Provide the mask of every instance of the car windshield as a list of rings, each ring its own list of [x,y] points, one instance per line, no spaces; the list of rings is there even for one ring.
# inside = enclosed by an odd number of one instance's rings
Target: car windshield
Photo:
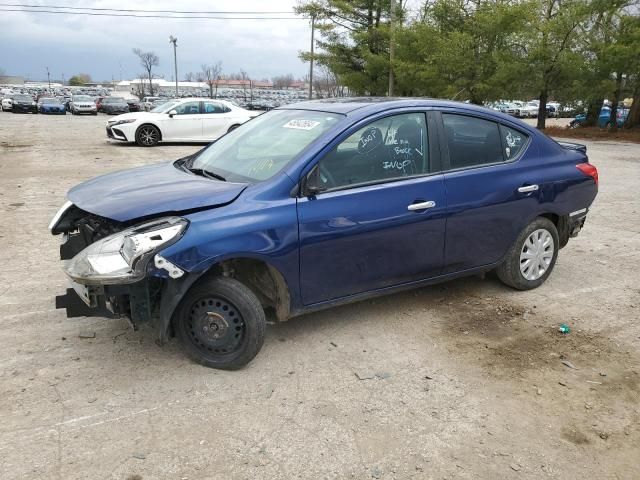
[[[42,100],[41,98],[41,103],[48,104],[59,104],[60,102],[58,99],[54,98],[43,98]]]
[[[119,97],[109,97],[104,99],[103,98],[103,103],[122,103],[124,102],[123,98]]]
[[[29,101],[33,101],[33,100],[30,96],[26,95],[17,95],[12,98],[17,101],[22,101],[24,102]]]
[[[174,101],[169,101],[161,104],[157,106],[151,110],[150,111],[154,113],[164,113],[169,111],[179,103],[180,102]]]
[[[296,157],[311,143],[345,117],[340,114],[300,110],[275,110],[259,116],[219,139],[204,150],[193,161],[189,168],[210,172],[221,176],[230,181],[251,182],[266,180],[277,173]]]
[[[75,95],[77,96],[73,96],[73,101],[82,101],[91,102],[93,101],[92,97],[91,97],[87,95]]]

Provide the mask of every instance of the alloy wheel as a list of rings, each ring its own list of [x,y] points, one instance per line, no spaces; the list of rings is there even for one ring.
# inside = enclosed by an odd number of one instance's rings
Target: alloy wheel
[[[142,127],[139,134],[142,143],[148,146],[155,145],[158,141],[158,133],[156,129],[152,127]]]

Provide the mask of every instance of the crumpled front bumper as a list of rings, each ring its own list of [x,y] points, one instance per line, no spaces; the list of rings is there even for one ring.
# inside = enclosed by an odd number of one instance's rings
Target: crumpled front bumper
[[[65,309],[67,318],[86,316],[87,317],[128,318],[134,327],[142,323],[149,323],[157,313],[157,308],[154,308],[154,301],[159,295],[162,285],[162,281],[158,279],[145,279],[136,283],[121,285],[81,285],[71,281],[71,288],[67,288],[66,293],[62,295],[56,296],[56,308]]]

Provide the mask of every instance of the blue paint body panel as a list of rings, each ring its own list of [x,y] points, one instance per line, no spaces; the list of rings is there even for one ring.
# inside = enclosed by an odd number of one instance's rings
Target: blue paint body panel
[[[120,171],[94,178],[71,189],[68,193],[69,200],[84,210],[103,217],[123,222],[164,213],[168,214],[233,202],[247,185],[214,181],[182,171],[169,162]]]
[[[522,229],[540,214],[565,215],[590,206],[598,191],[594,181],[575,167],[588,160],[583,152],[565,149],[535,129],[507,115],[476,106],[437,100],[407,99],[400,100],[360,99],[352,101],[306,102],[283,108],[322,111],[344,114],[344,119],[315,141],[277,175],[265,181],[247,185],[221,182],[186,173],[167,163],[118,172],[93,179],[69,191],[69,199],[85,211],[124,222],[166,214],[180,214],[190,221],[184,237],[160,253],[186,272],[202,273],[223,260],[242,258],[260,259],[281,272],[289,289],[292,314],[382,291],[430,282],[494,267],[503,257]],[[530,138],[525,148],[513,161],[459,170],[436,170],[420,176],[322,193],[311,197],[302,196],[298,187],[302,179],[330,149],[355,130],[383,115],[429,111],[432,119],[444,112],[476,116],[520,130]],[[435,207],[424,211],[408,211],[409,204],[433,200]],[[442,132],[429,127],[429,143],[443,146]],[[439,157],[435,165],[448,166],[447,149],[434,150]],[[536,192],[518,193],[519,186],[540,185]]]

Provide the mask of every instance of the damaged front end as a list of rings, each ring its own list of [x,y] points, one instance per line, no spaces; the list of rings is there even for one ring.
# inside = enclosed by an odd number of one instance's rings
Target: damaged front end
[[[157,253],[179,240],[188,226],[188,220],[175,216],[167,216],[136,224],[129,222],[119,222],[89,213],[68,202],[57,213],[49,227],[53,235],[63,235],[59,254],[64,263],[64,270],[71,284],[65,295],[56,297],[56,308],[65,308],[68,317],[97,316],[114,318],[127,317],[135,329],[141,323],[148,322],[153,324],[160,320],[163,327],[168,325],[169,318],[164,318],[161,312],[163,307],[169,307],[166,312],[172,312],[176,305],[166,305],[168,299],[163,299],[163,291],[172,290],[174,300],[180,298],[183,284],[187,287],[184,277],[184,271]],[[160,336],[162,341],[165,335],[163,328]]]

